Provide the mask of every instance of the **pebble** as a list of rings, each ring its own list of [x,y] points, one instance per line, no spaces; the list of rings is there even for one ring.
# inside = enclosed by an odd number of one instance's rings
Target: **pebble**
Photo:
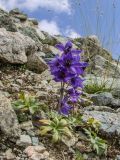
[[[23,146],[28,146],[32,144],[31,137],[28,135],[21,135],[20,138],[21,139],[16,142],[18,144],[16,145]]]
[[[13,160],[17,157],[12,153],[12,149],[8,149],[5,153],[6,155],[6,159],[9,160]]]

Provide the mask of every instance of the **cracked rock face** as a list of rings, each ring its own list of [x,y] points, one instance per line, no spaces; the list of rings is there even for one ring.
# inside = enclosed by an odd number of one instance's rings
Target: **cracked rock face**
[[[18,124],[18,120],[16,115],[12,107],[9,99],[5,97],[3,92],[0,92],[0,129],[2,133],[9,137],[19,137],[20,133],[19,125]]]
[[[32,54],[34,53],[36,49],[35,46],[35,42],[30,38],[21,34],[22,33],[16,32],[14,33],[6,31],[4,28],[1,28],[0,31],[0,60],[4,62],[8,62],[14,64],[23,64],[27,62],[27,55]]]
[[[101,130],[105,133],[107,134],[105,135],[112,136],[110,135],[115,135],[119,137],[120,137],[120,112],[116,113],[107,112],[103,111],[85,111],[84,114],[83,118],[85,121],[90,117],[92,117],[100,121],[101,123]]]

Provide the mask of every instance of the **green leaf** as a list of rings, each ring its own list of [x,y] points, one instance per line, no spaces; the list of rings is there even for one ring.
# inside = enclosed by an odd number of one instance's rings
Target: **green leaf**
[[[55,129],[52,137],[53,142],[56,142],[60,140],[60,136],[58,131],[56,130]]]
[[[49,126],[42,126],[40,129],[40,133],[41,135],[45,135],[50,131],[53,129]]]

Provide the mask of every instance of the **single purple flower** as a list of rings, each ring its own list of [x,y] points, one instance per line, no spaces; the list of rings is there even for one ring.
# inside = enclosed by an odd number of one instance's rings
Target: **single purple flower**
[[[56,44],[56,48],[59,49],[59,50],[64,52],[65,53],[69,53],[71,51],[72,47],[72,43],[73,42],[69,41],[64,45],[62,43]]]
[[[73,76],[74,78],[74,74],[73,74],[69,72],[64,68],[61,68],[60,70],[53,72],[55,71],[50,72],[54,75],[54,80],[57,82],[68,82]]]
[[[70,111],[73,107],[70,106],[70,104],[69,106],[65,100],[62,100],[61,105],[61,109],[60,107],[59,113],[64,115],[68,115]]]
[[[81,92],[80,92],[73,88],[70,88],[67,92],[69,96],[69,100],[74,103],[76,103],[77,102],[80,95],[81,94],[83,93]]]
[[[73,42],[69,41],[64,45],[62,43],[56,44],[56,48],[60,50],[61,51],[66,54],[72,52],[70,53],[77,54],[78,54],[82,52],[82,50],[72,49],[72,43]]]
[[[60,68],[58,67],[61,67],[61,58],[58,56],[60,55],[56,55],[56,57],[54,59],[49,62],[48,61],[49,68],[50,66],[51,71],[56,71]]]
[[[78,54],[82,53],[82,50],[74,49],[72,49],[71,52],[73,54]]]
[[[67,94],[68,92],[69,96],[73,97],[71,96],[79,96],[81,92],[79,92],[75,89],[73,88],[71,88],[67,90]]]
[[[83,83],[84,79],[81,78],[76,76],[76,77],[71,78],[70,83],[74,88],[81,87],[79,88],[83,88]]]
[[[62,54],[64,55],[60,58],[62,58],[61,65],[69,71],[69,72],[77,74],[77,69],[80,65],[79,64],[80,57],[78,56],[74,56],[70,53],[71,54]]]

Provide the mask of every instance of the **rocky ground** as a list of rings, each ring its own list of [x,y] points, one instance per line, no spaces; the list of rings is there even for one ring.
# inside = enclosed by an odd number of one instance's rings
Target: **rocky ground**
[[[51,143],[51,140],[47,137],[40,137],[38,128],[34,125],[35,119],[30,115],[22,115],[22,117],[13,109],[12,104],[18,98],[18,94],[21,92],[28,93],[36,97],[41,105],[47,105],[51,109],[55,109],[56,98],[58,95],[59,84],[57,84],[53,81],[48,69],[46,62],[56,55],[59,51],[53,46],[57,43],[65,43],[68,38],[60,36],[50,36],[48,33],[42,32],[38,29],[38,22],[34,19],[29,19],[26,14],[22,13],[17,8],[8,13],[0,9],[0,160],[43,160],[41,159],[50,160],[77,160],[75,157],[76,153],[75,152],[77,148],[81,153],[87,155],[87,159],[92,160],[107,159],[120,160],[120,85],[120,64],[113,60],[111,54],[100,46],[100,43],[96,36],[92,36],[84,38],[71,39],[75,48],[79,48],[84,50],[82,57],[84,60],[89,62],[89,66],[86,72],[86,83],[89,83],[89,78],[93,79],[97,76],[100,84],[107,76],[107,85],[112,86],[112,90],[99,93],[90,94],[86,93],[82,96],[83,102],[79,102],[78,105],[83,115],[84,122],[90,117],[93,117],[101,122],[100,135],[108,141],[108,151],[106,157],[99,157],[94,153],[91,150],[81,138],[85,136],[81,131],[77,131],[77,138],[73,138],[72,140],[55,144]],[[44,111],[40,113],[41,118],[45,118],[45,114]]]

